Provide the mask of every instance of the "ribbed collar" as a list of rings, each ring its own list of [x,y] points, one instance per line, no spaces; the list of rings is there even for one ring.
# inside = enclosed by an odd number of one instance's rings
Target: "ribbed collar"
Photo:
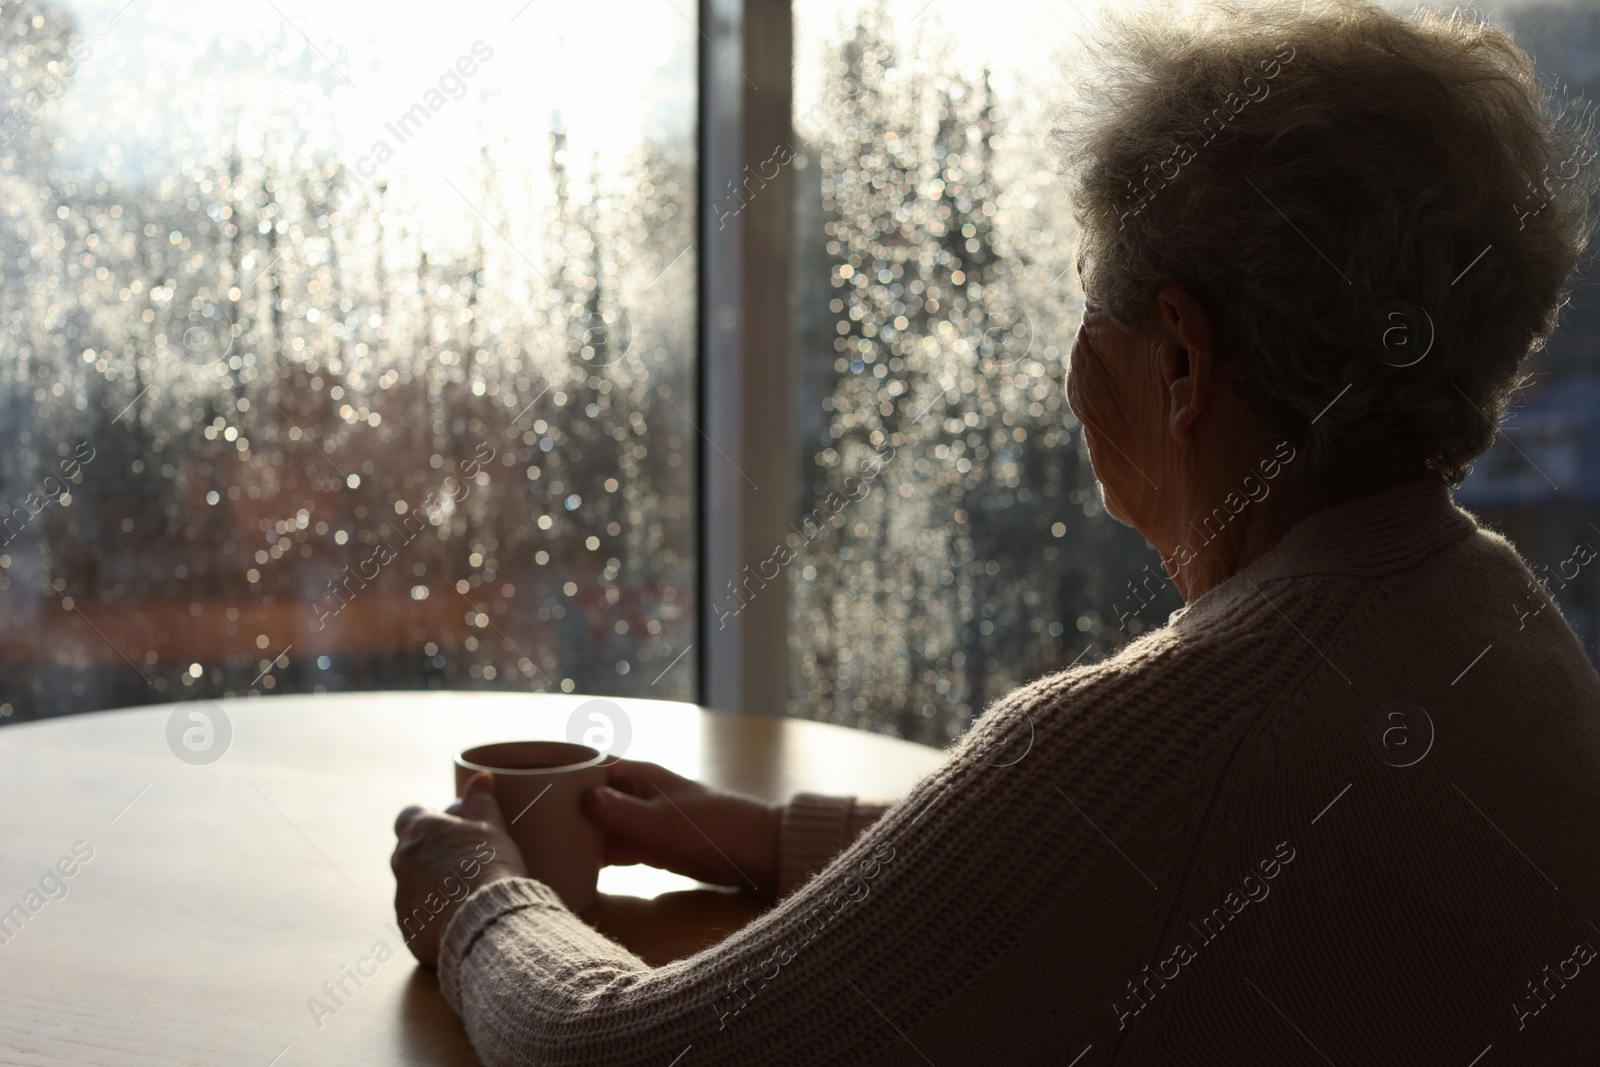
[[[1304,519],[1259,559],[1173,614],[1173,621],[1203,605],[1225,602],[1242,593],[1254,597],[1250,582],[1257,586],[1278,578],[1324,573],[1376,576],[1409,567],[1479,528],[1473,517],[1453,503],[1446,483],[1431,475],[1406,482],[1382,492],[1352,499],[1321,510]]]

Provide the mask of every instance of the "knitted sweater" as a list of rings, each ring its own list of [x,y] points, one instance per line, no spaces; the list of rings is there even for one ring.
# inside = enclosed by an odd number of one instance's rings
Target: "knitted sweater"
[[[1265,555],[1111,658],[1041,679],[997,702],[910,795],[881,813],[844,800],[801,795],[789,805],[781,847],[785,894],[770,912],[703,953],[653,969],[573,916],[541,882],[511,878],[476,889],[446,928],[439,967],[441,986],[485,1064],[746,1065],[907,1064],[1320,1064],[1563,1065],[1600,1063],[1600,678],[1513,548],[1453,504],[1443,484],[1426,479],[1324,510],[1303,521]]]

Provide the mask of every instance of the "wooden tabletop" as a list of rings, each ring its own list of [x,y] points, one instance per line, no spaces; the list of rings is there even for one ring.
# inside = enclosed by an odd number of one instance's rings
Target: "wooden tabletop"
[[[468,745],[492,740],[563,737],[580,696],[429,692],[280,697],[101,712],[0,728],[0,1063],[122,1065],[472,1064],[473,1056],[431,973],[415,965],[393,924],[392,823],[407,802],[444,806],[452,797],[452,755]],[[655,761],[688,776],[778,801],[801,789],[879,797],[899,796],[942,758],[935,749],[815,722],[725,714],[679,703],[619,698],[633,732],[625,756]],[[755,901],[644,867],[605,869],[592,922],[654,964],[693,953],[760,912]],[[173,710],[223,708],[232,734],[220,759],[199,765],[180,760],[167,740]],[[323,985],[343,978],[348,995],[330,998]],[[313,1011],[312,997],[336,1010]]]

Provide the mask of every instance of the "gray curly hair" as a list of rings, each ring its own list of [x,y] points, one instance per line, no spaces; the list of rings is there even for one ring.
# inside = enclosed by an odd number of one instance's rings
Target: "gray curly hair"
[[[1106,14],[1084,42],[1078,96],[1058,119],[1054,139],[1079,225],[1079,268],[1085,295],[1129,330],[1151,325],[1162,285],[1185,286],[1212,315],[1223,366],[1266,431],[1303,447],[1305,477],[1335,481],[1396,464],[1426,465],[1454,484],[1491,442],[1519,380],[1520,363],[1554,330],[1563,286],[1586,248],[1599,191],[1591,114],[1540,87],[1531,60],[1505,33],[1460,14],[1401,17],[1357,0],[1324,0],[1265,8],[1218,0],[1193,10]]]

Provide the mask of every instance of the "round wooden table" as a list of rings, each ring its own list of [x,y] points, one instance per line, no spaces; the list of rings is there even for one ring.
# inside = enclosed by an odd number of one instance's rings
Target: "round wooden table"
[[[452,755],[465,746],[489,740],[562,737],[582,696],[408,692],[229,700],[96,713],[0,728],[0,1063],[127,1065],[472,1064],[462,1028],[439,995],[434,974],[414,964],[393,922],[392,823],[407,802],[443,807],[453,796]],[[633,730],[626,756],[655,761],[688,776],[777,801],[803,789],[884,798],[901,794],[942,759],[934,749],[815,722],[725,714],[681,703],[618,698]],[[760,902],[644,867],[605,869],[591,922],[654,964],[692,954],[760,913]],[[206,710],[223,707],[232,731],[222,758],[203,765],[180,760],[168,739],[173,708]],[[313,1011],[313,997],[336,1011]]]

